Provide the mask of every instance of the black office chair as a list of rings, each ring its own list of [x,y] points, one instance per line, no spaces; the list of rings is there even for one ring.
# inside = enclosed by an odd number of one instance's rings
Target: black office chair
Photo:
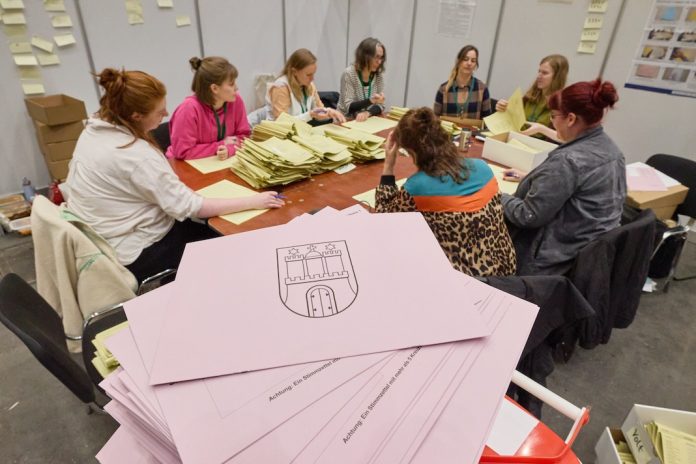
[[[328,108],[337,109],[338,104],[340,96],[339,92],[335,91],[319,91],[318,94],[324,106]]]
[[[56,311],[28,284],[19,276],[11,273],[3,277],[0,283],[0,321],[21,340],[38,360],[45,367],[82,401],[89,406],[89,411],[101,410],[101,405],[97,403],[93,383],[88,375],[71,356],[68,350],[61,320]]]
[[[673,218],[679,215],[684,215],[690,218],[685,226],[678,226],[664,230],[659,242],[653,254],[651,267],[649,275],[654,278],[665,278],[664,290],[666,291],[671,280],[681,281],[696,278],[696,275],[681,277],[674,276],[684,246],[687,240],[689,231],[694,229],[696,218],[696,161],[668,154],[654,154],[645,163],[678,181],[683,185],[690,188],[683,203],[676,208]]]
[[[151,131],[151,134],[154,138],[163,152],[167,153],[166,152],[171,143],[169,128],[169,122],[163,122],[155,129]]]

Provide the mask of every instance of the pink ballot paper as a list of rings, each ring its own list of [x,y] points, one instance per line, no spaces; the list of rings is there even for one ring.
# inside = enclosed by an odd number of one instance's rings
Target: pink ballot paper
[[[235,373],[487,336],[489,332],[426,222],[418,212],[380,215],[329,215],[262,230],[188,244],[180,266],[151,371],[150,384],[159,384]],[[196,343],[185,343],[193,337]]]

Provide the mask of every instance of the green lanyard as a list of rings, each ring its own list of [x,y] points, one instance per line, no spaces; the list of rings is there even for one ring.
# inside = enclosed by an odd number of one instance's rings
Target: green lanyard
[[[217,141],[221,141],[225,138],[226,130],[226,107],[227,101],[223,105],[223,121],[222,125],[221,125],[217,110],[213,109],[215,119],[217,128]]]
[[[464,111],[468,109],[468,105],[471,95],[473,91],[473,82],[470,82],[469,89],[465,102],[461,106],[458,102],[459,100],[458,96],[459,90],[459,86],[455,87],[455,101],[457,112],[457,117],[463,117]]]
[[[539,105],[540,104],[536,103],[533,109],[530,113],[529,120],[531,122],[536,122],[541,115],[544,111],[544,106],[542,106],[540,110],[537,113],[537,110]]]
[[[306,88],[303,86],[302,85],[303,103],[302,101],[298,102],[300,103],[302,113],[306,113],[307,111],[307,105],[308,97],[306,93]]]
[[[361,72],[359,72],[358,75],[359,80],[362,86],[363,93],[364,99],[369,99],[371,96],[373,79],[374,77],[374,73],[371,73],[368,81],[367,82],[363,81]],[[365,87],[369,87],[368,88],[367,94],[365,94]]]

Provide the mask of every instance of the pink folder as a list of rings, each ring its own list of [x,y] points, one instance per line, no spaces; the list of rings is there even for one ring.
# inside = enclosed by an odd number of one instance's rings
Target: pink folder
[[[486,336],[488,332],[452,271],[451,266],[422,216],[416,212],[382,215],[330,216],[189,244],[180,266],[151,374],[151,384],[158,384],[234,373]],[[185,343],[193,337],[196,343]]]

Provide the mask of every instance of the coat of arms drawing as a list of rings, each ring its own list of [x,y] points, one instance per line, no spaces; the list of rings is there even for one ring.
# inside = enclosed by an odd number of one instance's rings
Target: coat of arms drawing
[[[280,298],[284,305],[294,313],[307,317],[328,317],[342,312],[352,304],[358,293],[358,285],[346,242],[341,240],[298,245],[277,249],[277,258]]]

